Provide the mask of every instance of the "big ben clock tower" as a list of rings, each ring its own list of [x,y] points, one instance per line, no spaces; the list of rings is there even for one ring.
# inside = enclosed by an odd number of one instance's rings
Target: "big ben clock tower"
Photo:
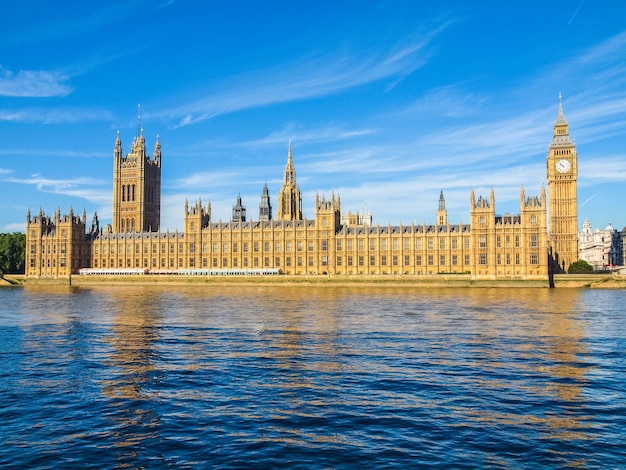
[[[567,270],[570,264],[578,260],[577,184],[578,166],[577,155],[574,143],[570,139],[568,125],[563,113],[561,95],[559,95],[559,111],[554,127],[554,136],[549,148],[547,159],[547,171],[549,202],[549,223],[552,257],[561,270]]]

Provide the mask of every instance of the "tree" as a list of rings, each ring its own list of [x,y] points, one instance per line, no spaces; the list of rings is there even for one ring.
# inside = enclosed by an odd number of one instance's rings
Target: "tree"
[[[570,265],[568,272],[570,274],[584,274],[593,273],[593,267],[589,263],[584,260],[578,260]]]
[[[0,272],[6,273],[21,274],[25,272],[25,249],[26,239],[25,234],[16,232],[12,233],[4,233],[0,234]]]

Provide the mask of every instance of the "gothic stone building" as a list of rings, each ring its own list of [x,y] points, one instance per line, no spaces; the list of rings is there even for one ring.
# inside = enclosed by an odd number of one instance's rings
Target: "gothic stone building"
[[[297,182],[290,144],[283,183],[278,196],[278,211],[273,218],[267,186],[263,188],[258,220],[248,220],[239,197],[230,222],[213,222],[210,205],[199,200],[184,207],[184,231],[159,231],[161,172],[161,152],[158,136],[152,159],[146,152],[143,131],[136,137],[129,154],[123,158],[119,133],[115,144],[114,157],[113,227],[101,228],[96,214],[88,227],[85,212],[80,218],[71,211],[62,217],[58,210],[50,218],[41,211],[35,216],[27,215],[27,249],[26,274],[30,277],[64,277],[76,274],[83,268],[115,273],[138,268],[154,273],[197,273],[213,271],[242,272],[273,270],[287,274],[372,275],[410,275],[435,276],[440,274],[469,273],[475,278],[548,278],[548,252],[564,269],[577,258],[577,214],[576,193],[577,159],[560,103],[553,139],[547,158],[551,237],[548,236],[547,193],[542,187],[539,195],[527,197],[523,188],[520,192],[520,214],[497,216],[493,189],[487,198],[470,191],[470,224],[448,222],[443,191],[440,195],[435,225],[375,225],[355,217],[342,217],[340,195],[316,196],[314,218],[303,218],[301,193]]]

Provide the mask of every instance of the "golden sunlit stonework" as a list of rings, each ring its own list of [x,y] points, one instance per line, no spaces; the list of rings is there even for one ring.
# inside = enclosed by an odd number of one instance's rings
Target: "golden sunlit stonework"
[[[50,218],[41,211],[35,216],[27,215],[27,250],[26,273],[28,277],[64,277],[81,272],[109,273],[202,274],[280,273],[296,275],[398,275],[437,276],[443,274],[470,274],[474,278],[496,279],[500,278],[543,279],[548,278],[549,252],[565,267],[577,258],[576,152],[570,139],[560,103],[554,138],[548,153],[548,187],[550,206],[551,239],[548,235],[546,190],[542,187],[539,195],[527,197],[523,188],[520,192],[520,214],[497,216],[494,190],[486,198],[471,191],[469,224],[452,224],[448,221],[444,195],[440,192],[435,225],[371,225],[371,218],[343,217],[339,195],[316,195],[314,219],[303,218],[301,194],[296,180],[291,143],[289,147],[283,183],[279,193],[277,217],[273,219],[267,186],[263,190],[258,221],[247,220],[239,215],[229,222],[214,222],[211,217],[211,206],[199,200],[184,207],[184,231],[160,231],[161,149],[157,138],[153,160],[147,155],[142,130],[138,132],[129,154],[123,158],[119,134],[115,144],[114,159],[113,227],[101,228],[96,214],[88,227],[85,211],[80,218],[71,210],[63,217],[57,209]],[[239,198],[233,214],[246,214]]]
[[[554,128],[554,136],[549,148],[547,159],[547,173],[549,196],[549,213],[551,240],[551,254],[556,265],[562,270],[566,270],[570,264],[579,259],[578,232],[577,180],[578,172],[578,159],[576,149],[569,135],[568,124],[563,113],[561,96],[559,96],[559,107],[558,116]]]

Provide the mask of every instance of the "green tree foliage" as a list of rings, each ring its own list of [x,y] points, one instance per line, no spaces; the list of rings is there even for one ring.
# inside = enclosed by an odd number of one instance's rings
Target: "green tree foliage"
[[[12,233],[0,233],[0,272],[16,274],[25,272],[25,247],[26,239],[25,234],[16,232]]]
[[[584,260],[578,260],[570,265],[568,272],[570,274],[584,274],[593,273],[593,267],[589,263]]]

